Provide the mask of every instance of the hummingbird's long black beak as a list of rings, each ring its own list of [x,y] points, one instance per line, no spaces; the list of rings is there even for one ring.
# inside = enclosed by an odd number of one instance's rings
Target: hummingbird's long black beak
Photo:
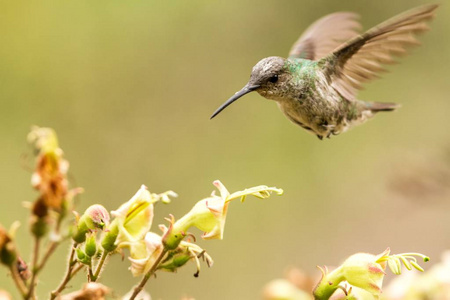
[[[261,86],[259,85],[246,85],[246,86],[236,93],[224,103],[214,112],[210,118],[211,119],[215,117],[217,115],[228,106],[241,97],[255,90]]]

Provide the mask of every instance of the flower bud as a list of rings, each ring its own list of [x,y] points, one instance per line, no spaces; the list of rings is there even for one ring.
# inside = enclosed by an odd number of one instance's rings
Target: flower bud
[[[104,230],[105,226],[109,225],[109,219],[110,219],[108,211],[101,205],[96,204],[89,207],[85,212],[79,219],[76,225],[76,228],[74,232],[72,237],[76,243],[80,243],[84,242],[86,238],[87,233],[93,230],[99,229]]]
[[[92,264],[91,263],[91,257],[87,256],[85,252],[80,248],[77,248],[76,251],[77,259],[80,263],[88,265]]]
[[[95,234],[92,234],[87,237],[85,245],[85,252],[87,256],[92,257],[96,254],[97,250],[96,238]]]
[[[117,247],[116,241],[119,233],[118,221],[116,218],[109,226],[107,231],[103,234],[101,242],[102,247],[105,251],[110,252],[114,251]]]
[[[49,218],[48,216],[42,217],[38,217],[34,215],[33,214],[30,218],[30,228],[32,233],[35,237],[40,238],[46,235],[50,228],[49,223]]]
[[[86,258],[86,254],[85,253],[82,249],[78,248],[76,250],[77,259],[81,261],[85,259]]]
[[[16,260],[17,259],[17,255],[15,249],[14,244],[10,235],[6,230],[7,229],[3,228],[0,224],[0,262],[7,266],[12,266]]]
[[[171,255],[165,263],[161,264],[160,268],[167,271],[172,272],[176,272],[178,268],[179,268],[186,264],[188,261],[192,259],[192,255],[188,253],[180,252],[179,253],[175,253]]]

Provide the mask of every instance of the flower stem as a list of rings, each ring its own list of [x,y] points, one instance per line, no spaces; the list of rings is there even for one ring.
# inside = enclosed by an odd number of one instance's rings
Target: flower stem
[[[322,278],[313,291],[314,299],[319,300],[326,300],[330,298],[339,287],[340,282],[344,279],[341,274],[341,268],[338,268],[333,271],[329,273],[325,268],[325,272],[322,268]]]
[[[73,260],[75,253],[75,249],[77,245],[75,242],[72,246],[69,256],[66,272],[65,276],[63,280],[60,284],[55,290],[51,292],[50,299],[55,299],[61,292],[65,288],[67,284],[76,273],[77,272],[84,266],[82,265],[78,266],[75,270],[73,268],[75,264],[77,262]]]
[[[28,294],[26,295],[25,299],[35,298],[34,295],[34,290],[36,282],[38,270],[38,261],[40,245],[41,238],[39,237],[35,237],[34,242],[34,248],[32,256],[32,261],[31,266],[32,274],[29,286]]]
[[[149,279],[155,272],[159,266],[161,262],[167,253],[169,249],[164,248],[160,254],[155,261],[153,265],[150,270],[146,273],[139,285],[134,289],[133,293],[129,299],[130,300],[134,300],[136,297],[142,290]]]
[[[92,281],[95,282],[98,278],[105,262],[107,257],[109,254],[109,252],[105,251],[104,251],[96,268],[95,272],[92,277]]]
[[[10,269],[14,283],[15,283],[23,298],[26,298],[28,294],[27,288],[26,287],[24,283],[20,277],[16,268],[12,265],[11,264]]]
[[[88,266],[88,282],[92,282],[96,280],[93,279],[94,276],[92,266],[92,261],[91,261]]]
[[[36,273],[40,272],[42,270],[49,258],[53,253],[55,251],[59,244],[59,242],[58,242],[55,241],[51,242],[46,251],[42,259],[40,264],[36,267]]]

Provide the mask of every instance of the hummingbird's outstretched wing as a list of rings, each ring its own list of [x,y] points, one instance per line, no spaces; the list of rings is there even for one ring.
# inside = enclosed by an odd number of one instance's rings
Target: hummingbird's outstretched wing
[[[292,47],[289,54],[289,58],[301,58],[305,59],[316,60],[321,58],[328,54],[344,42],[358,35],[361,28],[361,26],[357,20],[359,17],[357,14],[348,12],[337,12],[321,18],[308,27],[306,31],[299,38]]]
[[[372,79],[377,77],[377,73],[384,71],[382,64],[388,64],[394,62],[393,56],[400,56],[406,53],[405,47],[419,44],[414,35],[425,31],[429,29],[426,22],[433,18],[436,9],[439,5],[425,5],[410,10],[388,20],[360,35],[340,46],[331,53],[319,61],[324,67],[327,76],[331,81],[331,85],[338,90],[340,94],[349,100],[354,100],[356,96],[357,90],[361,89],[361,84]]]

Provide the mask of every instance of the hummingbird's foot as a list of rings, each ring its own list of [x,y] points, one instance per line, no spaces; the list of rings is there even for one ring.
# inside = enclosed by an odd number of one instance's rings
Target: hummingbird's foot
[[[323,136],[319,135],[315,135],[320,139],[318,140],[323,140]]]

